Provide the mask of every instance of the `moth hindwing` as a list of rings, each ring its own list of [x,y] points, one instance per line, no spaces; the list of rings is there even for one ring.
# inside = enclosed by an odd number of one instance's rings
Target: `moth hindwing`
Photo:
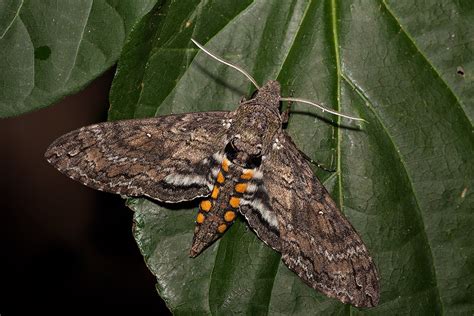
[[[279,111],[280,95],[280,83],[269,80],[250,100],[241,102],[235,111],[180,114],[144,119],[102,123],[82,128],[60,137],[48,149],[44,157],[56,168],[71,178],[96,189],[128,196],[145,196],[160,201],[170,203],[199,199],[199,209],[190,254],[193,258],[220,237],[234,222],[238,213],[242,214],[259,238],[282,255],[282,261],[307,284],[329,296],[359,307],[377,306],[379,299],[379,283],[375,265],[359,235],[339,210],[327,191],[313,173],[309,162],[297,148],[287,133],[282,129],[283,119]]]

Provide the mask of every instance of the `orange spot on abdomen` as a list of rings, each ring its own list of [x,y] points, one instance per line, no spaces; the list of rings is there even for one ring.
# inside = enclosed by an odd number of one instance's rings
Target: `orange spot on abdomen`
[[[222,162],[222,169],[226,172],[230,171],[229,170],[229,165],[230,163],[228,159],[226,158],[224,158]]]
[[[240,175],[241,179],[247,180],[251,180],[253,176],[253,174],[254,174],[252,170],[244,170],[241,176]]]
[[[237,208],[238,207],[240,203],[240,199],[236,197],[231,197],[229,203],[233,208]]]
[[[219,194],[219,189],[217,185],[215,186],[214,187],[212,191],[211,196],[213,199],[217,199],[217,198]]]
[[[227,225],[226,224],[223,224],[219,225],[217,229],[219,233],[224,233],[227,228]]]
[[[212,205],[211,201],[207,200],[202,200],[200,204],[201,210],[206,211],[206,212],[210,210],[212,206]]]
[[[224,184],[225,179],[222,173],[223,172],[219,172],[217,176],[217,182],[222,184],[223,182]]]
[[[231,211],[227,211],[224,215],[224,220],[227,222],[231,222],[235,219],[236,215],[235,212]]]
[[[198,224],[202,224],[204,222],[205,218],[205,217],[202,213],[198,213],[196,220],[196,221]]]
[[[236,192],[240,193],[244,193],[246,191],[248,184],[246,183],[237,183],[234,188]]]

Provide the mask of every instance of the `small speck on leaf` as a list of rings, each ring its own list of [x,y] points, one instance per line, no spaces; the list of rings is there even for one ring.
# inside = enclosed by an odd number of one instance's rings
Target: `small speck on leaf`
[[[468,190],[468,189],[469,188],[465,187],[461,194],[461,198],[464,199]]]

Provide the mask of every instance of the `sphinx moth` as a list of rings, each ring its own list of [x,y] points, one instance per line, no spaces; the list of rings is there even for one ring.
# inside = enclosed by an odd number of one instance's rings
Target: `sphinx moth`
[[[45,157],[59,171],[91,188],[132,197],[143,196],[163,202],[170,203],[193,200],[200,200],[190,257],[196,256],[221,236],[230,226],[240,213],[260,239],[281,254],[283,262],[310,286],[329,296],[358,307],[370,307],[378,304],[379,290],[377,270],[362,240],[349,222],[340,211],[324,187],[313,173],[310,162],[299,150],[282,127],[288,117],[280,112],[280,101],[291,99],[280,97],[280,84],[276,81],[270,81],[260,88],[251,78],[258,89],[251,99],[242,101],[235,111],[208,112],[171,115],[152,118],[100,123],[75,130],[55,140],[46,151]]]

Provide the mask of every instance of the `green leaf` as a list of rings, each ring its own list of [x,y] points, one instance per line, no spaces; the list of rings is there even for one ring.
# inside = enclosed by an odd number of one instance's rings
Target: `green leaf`
[[[76,92],[98,76],[115,63],[120,53],[126,36],[137,21],[152,8],[156,0],[123,1],[115,0],[63,0],[59,1],[45,0],[40,1],[30,0],[4,0],[0,6],[0,118],[17,115],[50,105],[66,95]]]
[[[305,105],[294,105],[288,130],[300,149],[314,159],[337,169],[331,174],[316,170],[338,204],[365,241],[377,264],[381,279],[381,302],[377,308],[360,310],[328,298],[307,286],[280,262],[280,255],[261,242],[242,220],[237,221],[221,240],[194,259],[188,257],[198,202],[172,206],[139,199],[130,200],[129,205],[135,212],[135,237],[149,268],[157,276],[157,289],[174,314],[248,314],[265,315],[354,314],[413,315],[470,314],[474,309],[474,283],[472,235],[473,219],[474,139],[472,135],[473,105],[473,2],[465,1],[387,1],[357,2],[341,1],[223,1],[184,1],[168,2],[149,13],[135,29],[124,49],[112,90],[110,119],[133,118],[184,112],[234,109],[243,95],[250,95],[254,87],[240,74],[199,52],[189,39],[193,37],[224,58],[245,68],[261,83],[276,78],[283,84],[283,95],[292,95],[321,102],[345,113],[361,117],[369,122],[360,129],[353,123],[323,114]]]

